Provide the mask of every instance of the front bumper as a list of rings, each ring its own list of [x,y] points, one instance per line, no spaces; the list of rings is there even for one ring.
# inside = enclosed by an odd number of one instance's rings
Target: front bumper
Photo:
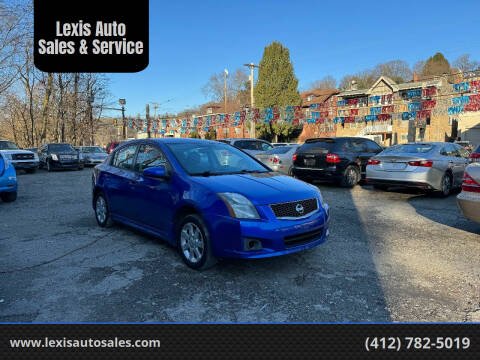
[[[0,180],[0,193],[9,192],[16,192],[18,189],[18,185],[16,181],[6,180]]]
[[[67,161],[66,160],[54,161],[52,160],[50,163],[53,169],[62,169],[77,168],[82,166],[83,164],[84,163],[79,160]]]
[[[408,187],[435,190],[441,190],[441,181],[443,174],[440,170],[433,168],[419,167],[412,171],[390,171],[376,170],[374,166],[367,166],[366,175],[366,184],[391,186]]]
[[[214,220],[215,226],[212,232],[212,245],[215,256],[233,258],[263,258],[283,255],[300,251],[314,247],[323,243],[329,236],[329,212],[322,207],[317,212],[306,218],[298,220],[279,220],[274,217],[268,205],[266,206],[257,206],[258,213],[263,213],[262,220],[240,220],[225,216],[219,216]],[[252,240],[261,242],[261,250],[245,250],[245,243]],[[266,219],[263,217],[268,214]]]
[[[104,162],[106,160],[104,159],[84,159],[84,164],[86,165],[90,165],[92,166],[100,164]]]
[[[457,197],[457,202],[464,216],[467,218],[480,223],[480,194],[473,193],[462,191]]]
[[[39,161],[11,161],[11,162],[15,169],[38,169],[39,167]]]

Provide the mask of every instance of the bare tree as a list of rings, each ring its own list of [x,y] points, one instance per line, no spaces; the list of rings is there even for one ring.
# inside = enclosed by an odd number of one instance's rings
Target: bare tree
[[[308,90],[325,89],[332,89],[336,88],[337,81],[336,80],[333,76],[329,75],[328,75],[320,79],[315,81],[310,84]]]
[[[470,59],[470,54],[464,54],[459,57],[453,62],[453,66],[457,69],[463,72],[467,72],[476,70],[480,68],[480,62],[476,61]]]

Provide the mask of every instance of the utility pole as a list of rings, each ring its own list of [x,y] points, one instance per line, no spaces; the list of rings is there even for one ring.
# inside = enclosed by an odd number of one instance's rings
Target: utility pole
[[[255,105],[254,100],[253,86],[254,80],[254,68],[259,68],[261,67],[252,63],[251,63],[249,64],[244,64],[244,66],[246,66],[250,68],[250,73],[249,77],[250,83],[250,88],[251,106],[251,110],[253,110]],[[250,136],[251,138],[255,138],[255,120],[252,120],[251,125],[250,132]]]
[[[225,80],[224,97],[224,112],[226,115],[227,111],[227,84],[228,70],[226,69],[224,70],[225,74]]]
[[[151,137],[150,120],[150,109],[149,104],[146,104],[146,111],[147,129],[147,138],[149,138]]]

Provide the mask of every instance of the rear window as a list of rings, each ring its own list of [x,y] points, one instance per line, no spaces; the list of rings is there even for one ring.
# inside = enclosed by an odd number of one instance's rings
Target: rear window
[[[426,153],[430,151],[434,148],[434,146],[429,144],[402,144],[404,145],[399,145],[393,146],[383,151],[383,154],[392,153],[406,153],[413,154]]]
[[[480,144],[475,150],[474,152],[476,153],[480,153]]]
[[[306,142],[301,146],[299,147],[298,152],[307,151],[313,151],[311,152],[320,151],[318,152],[332,151],[336,148],[337,144],[337,142],[333,140],[319,140],[321,141]]]
[[[290,146],[283,146],[281,147],[277,147],[273,149],[266,152],[265,154],[284,154],[291,150],[294,147]]]

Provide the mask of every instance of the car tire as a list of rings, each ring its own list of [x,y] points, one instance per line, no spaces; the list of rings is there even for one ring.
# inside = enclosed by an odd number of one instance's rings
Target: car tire
[[[102,227],[109,227],[113,225],[113,221],[110,214],[108,203],[105,196],[103,192],[98,192],[95,196],[94,203],[94,207],[95,217],[99,226]]]
[[[342,187],[354,187],[359,181],[360,177],[360,173],[359,168],[353,165],[348,165],[350,166],[347,166],[343,173],[340,183]]]
[[[452,182],[453,182],[452,175],[448,173],[445,173],[442,178],[441,183],[441,190],[437,192],[438,196],[442,198],[445,198],[449,196],[452,190],[453,185]]]
[[[12,202],[16,200],[17,198],[17,193],[16,191],[14,192],[8,192],[0,194],[0,198],[5,202]]]
[[[25,173],[32,174],[36,172],[36,169],[34,168],[30,169],[26,169],[25,171],[27,172]]]
[[[195,270],[205,270],[215,265],[217,261],[213,254],[209,232],[202,218],[198,215],[194,214],[190,214],[183,218],[178,229],[177,242],[177,246],[179,253],[186,265]]]

